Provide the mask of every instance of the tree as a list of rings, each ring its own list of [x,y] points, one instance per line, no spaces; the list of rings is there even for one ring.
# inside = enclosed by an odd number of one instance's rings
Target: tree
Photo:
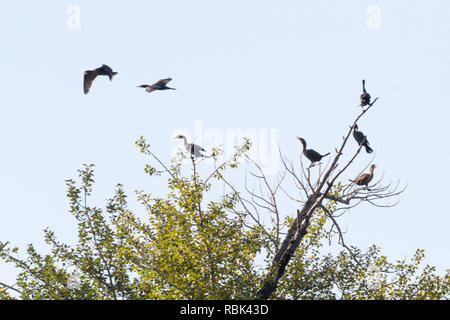
[[[380,201],[398,196],[404,189],[397,191],[398,185],[382,185],[382,178],[368,188],[340,182],[340,178],[357,157],[361,149],[362,144],[348,160],[338,166],[355,123],[376,103],[376,98],[354,121],[329,166],[304,166],[300,159],[300,174],[293,163],[282,156],[283,169],[274,184],[264,173],[260,166],[247,155],[252,143],[246,138],[229,160],[219,161],[222,150],[216,148],[212,155],[216,165],[212,171],[200,174],[198,170],[203,159],[190,158],[180,154],[173,158],[170,166],[166,166],[153,152],[151,147],[142,136],[135,144],[150,161],[144,168],[150,179],[167,178],[168,191],[165,197],[155,197],[141,190],[135,192],[145,212],[145,220],[129,210],[126,195],[121,184],[117,185],[114,195],[108,200],[104,209],[91,206],[90,200],[94,183],[94,165],[85,165],[78,173],[79,181],[67,180],[67,195],[71,213],[78,224],[78,243],[73,247],[60,242],[53,231],[44,229],[45,241],[52,250],[46,254],[38,253],[32,244],[28,245],[26,258],[18,258],[18,248],[10,247],[8,242],[0,243],[0,257],[8,263],[13,263],[20,271],[15,285],[0,283],[0,297],[4,299],[18,298],[25,299],[268,299],[438,299],[450,297],[450,277],[436,275],[434,267],[422,266],[424,255],[422,250],[417,251],[410,262],[403,261],[389,262],[377,246],[372,246],[366,252],[346,244],[338,222],[338,217],[364,201],[380,207]],[[252,188],[246,183],[242,191],[228,178],[227,171],[242,170],[243,165],[249,165],[251,178],[257,187]],[[336,234],[343,249],[336,254],[321,254],[321,247]],[[289,198],[292,210],[280,207],[281,197]],[[182,175],[185,160],[192,166],[189,175]],[[297,212],[293,216],[284,212]]]

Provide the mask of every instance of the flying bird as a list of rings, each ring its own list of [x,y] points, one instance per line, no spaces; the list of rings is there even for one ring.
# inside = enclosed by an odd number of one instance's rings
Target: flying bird
[[[96,78],[98,75],[108,76],[111,81],[112,81],[113,76],[117,75],[118,73],[113,71],[110,67],[104,64],[102,66],[93,70],[88,70],[84,72],[84,92],[86,95],[89,91],[93,82]]]
[[[310,149],[306,149],[306,142],[303,138],[297,137],[298,140],[302,143],[303,147],[303,153],[311,162],[311,164],[315,164],[314,163],[319,161],[324,157],[330,154],[330,152],[327,153],[323,155],[320,154],[314,150]]]
[[[358,185],[362,186],[365,185],[367,189],[369,184],[373,178],[374,175],[373,172],[376,167],[375,163],[374,165],[373,163],[370,168],[370,173],[366,173],[359,175],[354,181],[350,180]]]
[[[183,139],[184,141],[184,145],[186,150],[190,153],[191,157],[197,157],[195,158],[202,157],[207,157],[200,152],[206,152],[206,150],[200,146],[192,143],[187,143],[187,141],[186,137],[182,135],[179,135],[174,138],[175,139]]]
[[[361,144],[365,147],[367,153],[372,153],[373,151],[373,150],[369,145],[369,143],[366,136],[360,131],[356,130],[358,129],[358,125],[356,123],[353,130],[353,136],[358,144],[358,145],[362,145]]]
[[[149,93],[156,90],[169,90],[167,89],[173,90],[177,90],[174,88],[168,87],[167,84],[169,82],[173,79],[171,78],[165,78],[167,79],[162,79],[155,83],[151,85],[146,84],[138,86],[138,87],[143,88],[145,88],[145,91]]]
[[[360,97],[361,107],[365,107],[363,106],[370,104],[371,97],[369,93],[367,93],[365,86],[365,80],[362,80],[363,92]]]

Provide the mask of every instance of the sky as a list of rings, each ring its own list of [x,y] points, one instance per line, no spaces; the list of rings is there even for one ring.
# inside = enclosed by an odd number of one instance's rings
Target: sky
[[[133,209],[144,211],[137,203],[134,189],[160,193],[165,187],[164,181],[155,182],[143,174],[145,159],[133,143],[144,135],[155,153],[167,164],[182,142],[172,138],[180,132],[208,149],[220,143],[229,151],[234,145],[234,137],[244,132],[256,134],[256,157],[274,178],[279,171],[278,146],[289,159],[298,159],[302,150],[295,136],[303,136],[310,146],[322,153],[335,150],[360,110],[358,106],[362,79],[366,79],[367,91],[379,100],[358,124],[375,151],[376,174],[383,174],[386,183],[399,181],[408,187],[393,209],[375,208],[367,204],[356,207],[340,219],[347,244],[365,248],[377,243],[392,260],[410,258],[418,247],[426,250],[426,262],[437,267],[441,275],[450,268],[449,239],[450,210],[447,205],[450,153],[448,147],[448,130],[450,87],[450,2],[444,0],[350,1],[180,1],[31,1],[2,1],[0,13],[1,56],[0,63],[0,138],[2,149],[0,161],[0,239],[22,249],[30,242],[44,253],[43,228],[50,227],[63,242],[75,243],[77,226],[68,212],[65,179],[75,179],[84,162],[96,165],[94,203],[101,207],[112,194],[117,183],[123,183]],[[96,79],[88,95],[82,93],[83,72],[103,65],[110,65],[119,74],[110,82],[105,76]],[[137,86],[167,77],[174,79],[168,84],[178,90],[147,93]],[[13,267],[0,262],[0,281],[13,283],[16,272]],[[373,157],[363,153],[348,173],[348,178],[363,169]]]

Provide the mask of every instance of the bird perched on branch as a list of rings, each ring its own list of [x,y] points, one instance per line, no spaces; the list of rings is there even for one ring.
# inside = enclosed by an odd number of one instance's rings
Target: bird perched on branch
[[[149,93],[156,90],[169,90],[167,89],[173,90],[177,90],[174,88],[168,87],[167,84],[169,82],[173,79],[171,78],[165,78],[167,79],[162,79],[155,83],[151,85],[146,84],[138,86],[138,87],[143,88],[145,88],[145,91]]]
[[[358,125],[356,123],[354,126],[353,132],[353,136],[359,145],[361,145],[362,144],[365,148],[367,153],[372,153],[373,151],[373,150],[369,145],[369,143],[366,136],[360,131],[356,130],[358,129]]]
[[[362,80],[363,92],[360,97],[361,105],[361,107],[365,107],[363,106],[370,104],[371,97],[369,93],[367,93],[365,86],[365,80]]]
[[[350,180],[358,185],[362,186],[365,185],[367,189],[368,188],[368,184],[372,181],[374,175],[373,172],[376,167],[375,163],[374,165],[373,163],[370,168],[370,173],[366,173],[359,175],[354,181]]]
[[[192,158],[205,157],[207,157],[200,152],[206,152],[206,150],[200,146],[192,143],[187,143],[187,141],[186,137],[182,135],[179,135],[174,138],[176,139],[183,139],[185,148],[189,153]]]
[[[104,64],[102,66],[93,70],[88,70],[84,72],[84,93],[86,94],[88,93],[93,82],[96,78],[98,75],[108,76],[111,81],[112,81],[113,76],[117,75],[118,73],[113,71],[110,67]]]
[[[306,149],[306,142],[303,138],[297,137],[298,140],[302,143],[303,147],[303,153],[311,162],[311,164],[315,164],[314,163],[319,161],[324,157],[330,154],[330,152],[327,153],[323,155],[320,154],[314,150],[310,149]]]

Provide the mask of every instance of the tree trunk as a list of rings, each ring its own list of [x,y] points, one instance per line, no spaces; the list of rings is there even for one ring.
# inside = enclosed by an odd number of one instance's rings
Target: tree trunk
[[[297,216],[289,230],[279,250],[277,251],[273,260],[271,270],[267,276],[262,287],[258,293],[258,299],[267,300],[276,288],[280,279],[284,273],[285,269],[296,249],[307,232],[307,227],[309,226],[310,218],[313,212],[310,212],[313,207],[317,207],[316,198],[317,200],[317,195],[313,194],[308,199],[301,211],[297,209]]]

